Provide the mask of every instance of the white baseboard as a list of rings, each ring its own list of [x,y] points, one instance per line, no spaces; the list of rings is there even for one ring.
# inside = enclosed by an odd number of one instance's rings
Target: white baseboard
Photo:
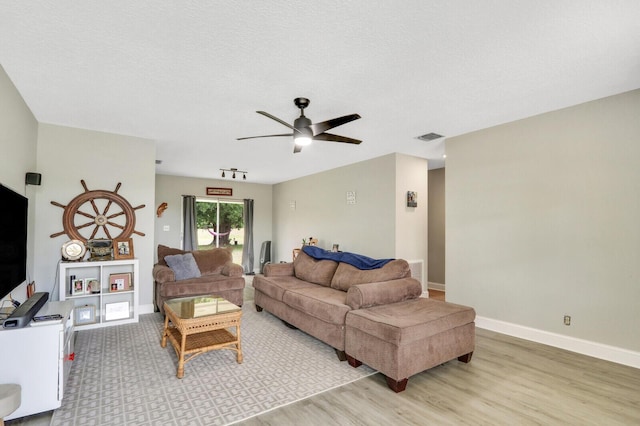
[[[640,352],[636,352],[621,348],[549,332],[493,319],[477,316],[475,322],[477,327],[555,347],[609,361],[637,368],[640,368]]]
[[[141,314],[149,314],[154,312],[154,305],[152,302],[151,304],[147,304],[141,305],[138,306],[138,313]]]
[[[428,289],[431,289],[439,291],[445,291],[445,284],[430,282],[428,282]]]

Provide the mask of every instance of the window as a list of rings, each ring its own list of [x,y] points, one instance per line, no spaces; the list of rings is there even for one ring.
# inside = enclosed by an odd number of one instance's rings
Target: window
[[[225,247],[232,246],[233,250],[234,263],[242,264],[242,254],[244,239],[243,204],[241,201],[223,201],[218,199],[208,198],[198,198],[196,201],[196,216],[197,238],[198,249],[209,249],[217,247]]]

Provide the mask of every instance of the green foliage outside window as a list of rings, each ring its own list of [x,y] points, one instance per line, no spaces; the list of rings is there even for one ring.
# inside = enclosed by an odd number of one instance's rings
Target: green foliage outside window
[[[211,230],[217,233],[221,233],[219,241],[219,246],[223,247],[229,244],[229,232],[233,229],[243,229],[243,205],[236,203],[226,203],[206,202],[196,201],[196,224],[198,229],[206,229]],[[217,214],[218,204],[220,208],[220,224],[217,223]],[[215,245],[215,237],[211,245]]]

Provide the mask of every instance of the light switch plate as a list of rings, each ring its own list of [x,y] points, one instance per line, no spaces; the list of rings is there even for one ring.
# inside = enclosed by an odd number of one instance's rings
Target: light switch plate
[[[356,204],[356,192],[354,191],[347,191],[346,194],[346,198],[347,204]]]

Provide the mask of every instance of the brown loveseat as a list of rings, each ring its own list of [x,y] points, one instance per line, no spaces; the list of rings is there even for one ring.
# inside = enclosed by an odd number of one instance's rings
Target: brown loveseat
[[[398,259],[390,261],[379,269],[361,270],[349,264],[325,259],[319,260],[310,256],[305,251],[301,251],[292,263],[266,264],[263,273],[254,277],[255,303],[258,311],[266,310],[291,325],[313,336],[335,348],[339,359],[346,360],[345,347],[345,322],[348,311],[418,298],[422,292],[421,283],[412,277],[407,260]]]
[[[245,285],[245,280],[243,276],[243,268],[234,262],[230,251],[224,248],[216,248],[209,250],[186,251],[159,245],[158,250],[158,263],[154,265],[153,271],[154,285],[154,300],[156,309],[164,314],[163,302],[175,298],[206,294],[212,294],[222,297],[239,306],[243,305],[243,293]],[[173,269],[168,264],[167,259],[173,264]],[[181,268],[186,264],[192,268]],[[195,261],[195,267],[190,262]]]

